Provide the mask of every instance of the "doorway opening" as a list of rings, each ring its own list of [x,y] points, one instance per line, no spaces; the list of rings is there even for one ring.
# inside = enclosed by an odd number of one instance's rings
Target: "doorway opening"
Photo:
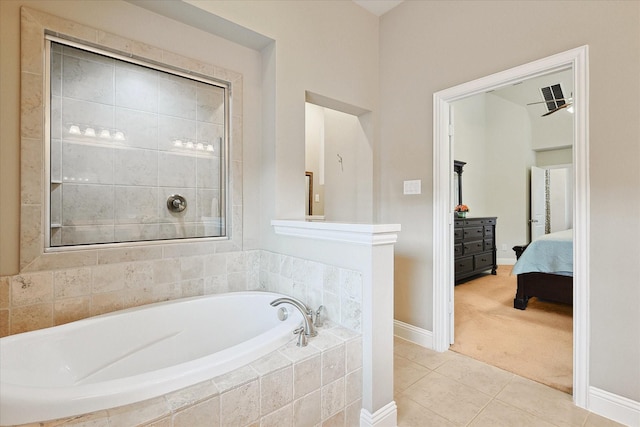
[[[454,245],[455,252],[454,325],[455,335],[451,350],[571,394],[573,383],[573,342],[572,305],[532,298],[525,310],[513,309],[518,279],[511,271],[517,255],[512,248],[521,248],[544,235],[546,241],[564,236],[572,231],[573,184],[567,177],[572,167],[573,115],[566,107],[548,116],[546,103],[542,99],[541,89],[557,83],[562,84],[568,97],[573,91],[572,71],[567,69],[527,80],[513,85],[452,102],[454,121],[452,147],[454,159],[464,161],[464,173],[453,175],[458,182],[453,205],[467,207],[464,220],[456,213]],[[571,292],[571,282],[557,286]],[[537,248],[533,247],[521,262],[526,261]],[[570,255],[571,241],[562,244]],[[524,308],[520,298],[518,308]]]
[[[453,287],[454,279],[453,248],[453,155],[451,143],[451,128],[452,122],[451,103],[471,96],[505,87],[536,77],[567,69],[572,70],[574,85],[573,104],[575,109],[573,128],[574,141],[572,154],[574,191],[573,206],[574,239],[573,244],[574,274],[573,305],[573,396],[576,405],[586,408],[588,389],[588,341],[589,319],[588,309],[589,253],[589,203],[588,118],[588,46],[578,48],[438,92],[434,94],[434,214],[433,247],[442,249],[434,252],[433,258],[434,274],[434,315],[433,348],[438,351],[446,351],[453,341],[454,333]]]

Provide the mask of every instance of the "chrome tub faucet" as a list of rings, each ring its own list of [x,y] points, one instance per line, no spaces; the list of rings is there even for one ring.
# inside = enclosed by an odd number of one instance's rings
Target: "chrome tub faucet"
[[[314,323],[320,310],[319,308],[317,313],[310,309],[302,302],[292,297],[283,297],[275,299],[271,302],[271,306],[275,307],[286,303],[294,307],[302,314],[303,322],[302,330],[299,328],[294,331],[294,334],[299,334],[298,346],[306,346],[308,337],[313,337],[317,335],[317,332]]]

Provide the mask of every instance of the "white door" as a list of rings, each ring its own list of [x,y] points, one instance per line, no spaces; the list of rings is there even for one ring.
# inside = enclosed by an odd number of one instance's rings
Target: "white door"
[[[533,166],[531,168],[531,182],[530,186],[531,198],[531,202],[530,211],[531,209],[530,226],[531,240],[533,241],[545,234],[545,213],[546,209],[545,194],[545,169],[544,169]]]
[[[555,168],[549,170],[549,182],[550,232],[555,232],[565,230],[572,228],[573,209],[572,211],[573,201],[572,169],[570,165],[569,167]]]

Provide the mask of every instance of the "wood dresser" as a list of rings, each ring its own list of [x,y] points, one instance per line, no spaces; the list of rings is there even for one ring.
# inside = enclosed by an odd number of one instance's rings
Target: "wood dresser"
[[[454,221],[454,245],[455,279],[456,283],[461,280],[481,273],[491,269],[491,274],[495,275],[497,268],[497,261],[495,233],[496,227],[497,217],[475,217],[473,218],[456,218]]]

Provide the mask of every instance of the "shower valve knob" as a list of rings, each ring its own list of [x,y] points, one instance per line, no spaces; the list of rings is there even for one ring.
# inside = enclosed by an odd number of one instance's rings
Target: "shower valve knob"
[[[185,198],[180,195],[176,194],[168,197],[167,202],[167,208],[172,212],[181,212],[185,210],[187,206],[187,202]]]

